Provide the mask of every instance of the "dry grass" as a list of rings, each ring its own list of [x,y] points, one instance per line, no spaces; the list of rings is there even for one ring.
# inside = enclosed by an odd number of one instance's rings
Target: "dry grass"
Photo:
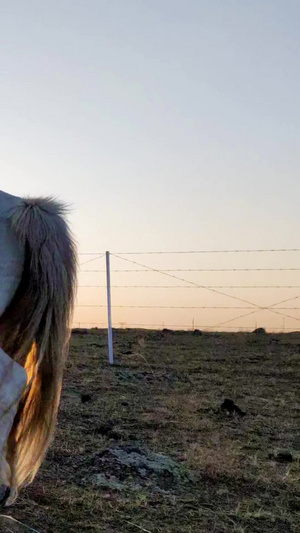
[[[115,331],[117,366],[109,367],[106,360],[107,349],[105,332],[73,337],[65,381],[56,438],[46,461],[33,485],[23,492],[9,514],[41,532],[128,533],[147,531],[151,533],[238,532],[256,533],[296,532],[300,531],[300,470],[299,463],[300,449],[299,404],[300,338],[294,335],[256,337],[252,334],[230,334],[194,336],[188,332],[124,331]],[[88,482],[90,461],[95,453],[115,444],[129,443],[133,440],[145,445],[153,451],[167,454],[193,472],[193,481],[183,486],[182,490],[164,494],[143,490],[133,493],[93,488]],[[219,408],[225,396],[231,398],[248,414],[245,418],[229,418]],[[278,449],[290,449],[295,460],[290,464],[280,464],[268,457]],[[103,434],[100,428],[110,420],[113,431]],[[91,394],[92,401],[82,404],[81,393]]]

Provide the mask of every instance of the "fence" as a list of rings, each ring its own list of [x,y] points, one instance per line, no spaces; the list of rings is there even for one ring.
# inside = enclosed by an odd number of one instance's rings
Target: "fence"
[[[258,327],[263,327],[270,331],[300,331],[300,306],[297,301],[300,297],[300,249],[210,250],[171,252],[86,253],[80,254],[80,268],[77,304],[75,309],[74,326],[85,327],[107,327],[107,296],[111,304],[111,314],[109,320],[113,327],[191,329],[233,331],[250,331]]]

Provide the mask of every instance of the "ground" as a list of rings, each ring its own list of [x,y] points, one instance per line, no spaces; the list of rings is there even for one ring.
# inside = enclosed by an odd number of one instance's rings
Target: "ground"
[[[269,533],[300,532],[300,412],[299,391],[300,357],[300,334],[278,335],[254,334],[223,334],[161,331],[119,330],[114,332],[116,366],[108,366],[106,333],[96,329],[87,334],[73,336],[65,377],[56,438],[35,482],[22,492],[15,506],[5,512],[40,532],[127,533],[149,532],[154,533],[230,532]],[[145,461],[158,457],[174,471],[169,475],[165,470],[158,479],[142,465],[132,468],[132,454],[124,467],[117,461],[124,452],[150,454]],[[220,407],[225,398],[231,399],[247,414],[243,417],[227,415]]]

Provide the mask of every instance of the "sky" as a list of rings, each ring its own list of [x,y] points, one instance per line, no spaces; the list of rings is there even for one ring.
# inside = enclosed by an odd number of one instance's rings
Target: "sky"
[[[299,248],[299,164],[300,112],[299,101],[300,69],[299,1],[294,0],[235,0],[43,0],[1,0],[0,5],[0,107],[0,188],[15,195],[53,195],[70,204],[69,220],[77,241],[79,253],[205,250]],[[125,256],[152,268],[167,269],[299,267],[299,252],[282,254]],[[113,289],[113,303],[120,305],[210,306],[248,305],[212,292],[196,289]],[[115,323],[213,325],[239,315],[242,311],[134,309],[115,308]],[[173,273],[200,285],[231,285],[248,284],[299,285],[296,272],[212,273]],[[79,277],[78,304],[105,306],[105,294],[103,272],[82,272]],[[229,289],[226,293],[265,306],[298,294],[297,289],[259,290]],[[298,327],[300,314],[294,310],[285,312],[299,319],[293,320],[265,311],[236,322],[229,322],[228,326],[265,325],[272,327]],[[112,284],[177,284],[176,280],[164,275],[148,273],[113,273]],[[74,320],[79,323],[106,321],[104,308],[77,308]],[[84,269],[104,269],[104,261],[100,259],[87,264]],[[113,257],[115,269],[129,268],[130,264]],[[94,257],[79,255],[81,263]]]

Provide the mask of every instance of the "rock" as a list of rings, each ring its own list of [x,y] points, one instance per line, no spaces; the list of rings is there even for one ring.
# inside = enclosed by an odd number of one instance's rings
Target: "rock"
[[[108,448],[101,452],[94,455],[89,468],[91,475],[90,480],[93,484],[102,488],[117,490],[131,490],[136,491],[142,488],[151,490],[151,492],[172,492],[180,490],[181,484],[192,480],[184,466],[179,464],[164,454],[154,453],[137,445],[116,446]]]

